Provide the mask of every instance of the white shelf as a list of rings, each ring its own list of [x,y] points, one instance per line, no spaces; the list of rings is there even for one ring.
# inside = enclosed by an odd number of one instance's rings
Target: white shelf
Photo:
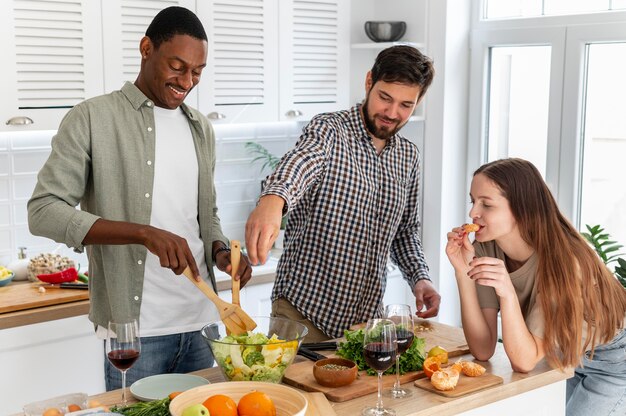
[[[382,50],[388,47],[399,45],[406,45],[414,47],[418,49],[424,49],[425,45],[424,43],[398,41],[396,42],[378,42],[356,43],[351,45],[351,49],[378,49]]]

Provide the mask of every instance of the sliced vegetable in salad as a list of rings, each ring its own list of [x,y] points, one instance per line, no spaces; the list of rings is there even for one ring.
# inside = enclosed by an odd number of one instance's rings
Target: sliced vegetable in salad
[[[269,338],[263,333],[249,332],[243,335],[229,335],[212,343],[212,350],[216,360],[228,378],[237,381],[250,380],[255,381],[280,382],[286,368],[293,360],[296,354],[298,346],[298,341],[288,341],[280,339],[275,333]]]

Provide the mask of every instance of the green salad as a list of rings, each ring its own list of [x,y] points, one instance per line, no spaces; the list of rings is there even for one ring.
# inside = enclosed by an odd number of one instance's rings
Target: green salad
[[[244,335],[229,335],[212,343],[212,350],[216,360],[229,380],[238,381],[263,381],[276,383],[280,382],[286,368],[293,360],[296,354],[298,346],[298,341],[286,341],[278,338],[276,334],[269,338],[263,333],[248,332]]]

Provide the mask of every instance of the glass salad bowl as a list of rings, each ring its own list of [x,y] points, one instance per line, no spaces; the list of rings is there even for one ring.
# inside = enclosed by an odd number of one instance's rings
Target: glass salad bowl
[[[208,344],[219,367],[227,380],[232,381],[259,381],[275,383],[280,383],[287,367],[292,363],[302,341],[308,332],[307,328],[301,323],[281,318],[271,317],[253,317],[258,326],[255,330],[243,335],[227,335],[226,328],[221,321],[210,323],[202,328],[201,333]]]

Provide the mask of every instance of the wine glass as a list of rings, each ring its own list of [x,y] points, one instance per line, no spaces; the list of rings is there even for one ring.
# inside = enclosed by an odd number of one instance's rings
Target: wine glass
[[[108,322],[108,328],[106,346],[107,357],[111,364],[121,371],[122,379],[122,406],[127,406],[126,391],[126,372],[135,362],[139,358],[141,346],[140,347],[139,327],[136,319],[132,319],[127,322]]]
[[[396,398],[402,398],[411,396],[412,392],[408,390],[404,390],[401,386],[400,381],[400,374],[399,363],[400,355],[408,350],[414,339],[413,324],[413,320],[410,306],[405,304],[391,304],[386,306],[384,315],[396,325],[397,348],[396,365],[396,373],[397,375],[395,384],[389,392],[391,397]]]
[[[364,334],[364,357],[367,364],[378,372],[378,393],[376,406],[364,408],[361,415],[368,416],[395,416],[396,412],[392,409],[383,407],[382,396],[382,376],[383,372],[392,366],[397,354],[396,324],[392,321],[387,319],[369,319]]]

